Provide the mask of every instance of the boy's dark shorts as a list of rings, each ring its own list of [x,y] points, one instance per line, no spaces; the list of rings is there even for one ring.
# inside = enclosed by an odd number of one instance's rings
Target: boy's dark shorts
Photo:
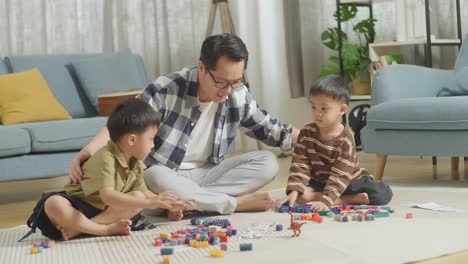
[[[391,200],[393,196],[393,193],[390,187],[382,181],[374,181],[373,177],[367,176],[363,176],[363,177],[353,181],[344,192],[343,195],[363,193],[367,193],[370,201],[370,205],[381,205],[388,204]],[[326,184],[324,183],[314,181],[310,181],[309,186],[315,191],[319,192],[323,192],[324,188]]]
[[[68,200],[75,209],[79,211],[89,219],[92,218],[103,211],[82,200],[68,195],[64,192],[54,192],[43,196],[38,202],[36,206],[42,206],[48,198],[53,196],[58,195]],[[39,228],[44,236],[48,237],[55,240],[61,240],[62,236],[61,232],[52,224],[47,215],[44,209],[43,209],[38,212],[37,224],[37,228]]]

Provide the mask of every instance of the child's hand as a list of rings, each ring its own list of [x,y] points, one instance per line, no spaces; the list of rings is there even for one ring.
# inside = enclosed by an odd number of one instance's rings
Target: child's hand
[[[168,209],[171,211],[179,211],[183,210],[183,211],[187,210],[192,206],[195,201],[194,199],[185,199],[183,200],[179,200],[171,202],[169,207],[166,207],[166,209]]]
[[[177,200],[177,197],[175,193],[173,192],[163,192],[158,195],[159,196],[161,200],[166,200],[173,201]]]
[[[172,205],[172,203],[177,201],[175,195],[174,195],[170,193],[161,193],[163,194],[156,195],[148,200],[150,200],[149,207],[147,208],[152,209],[162,208],[166,209],[170,208]]]
[[[282,199],[277,201],[275,206],[278,210],[280,206],[286,203],[290,205],[288,206],[293,206],[296,201],[298,196],[298,192],[296,191],[291,191],[288,195],[288,196]]]
[[[312,208],[312,210],[316,212],[319,211],[325,211],[329,210],[329,207],[327,205],[320,201],[312,201],[314,202],[309,202],[305,204],[308,205]]]

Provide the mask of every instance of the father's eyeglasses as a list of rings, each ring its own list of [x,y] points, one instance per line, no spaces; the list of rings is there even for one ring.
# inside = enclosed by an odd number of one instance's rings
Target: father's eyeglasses
[[[230,86],[234,89],[238,88],[244,84],[243,81],[245,79],[239,80],[241,81],[232,82],[220,81],[216,80],[212,73],[208,69],[208,72],[212,79],[215,84],[215,88],[216,87],[219,89],[226,89]]]

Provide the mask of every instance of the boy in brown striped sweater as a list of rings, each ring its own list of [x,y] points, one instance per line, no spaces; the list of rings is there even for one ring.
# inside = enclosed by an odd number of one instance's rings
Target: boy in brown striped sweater
[[[315,122],[307,125],[301,130],[294,150],[286,192],[288,196],[277,203],[278,207],[286,202],[291,206],[296,202],[303,204],[309,204],[313,210],[328,210],[331,206],[342,203],[355,204],[370,204],[377,205],[389,203],[393,195],[390,187],[381,181],[375,181],[372,175],[364,169],[359,167],[357,159],[354,139],[348,128],[341,122],[342,116],[346,114],[351,94],[350,88],[341,76],[335,75],[329,75],[319,79],[311,88],[309,94],[313,115]]]

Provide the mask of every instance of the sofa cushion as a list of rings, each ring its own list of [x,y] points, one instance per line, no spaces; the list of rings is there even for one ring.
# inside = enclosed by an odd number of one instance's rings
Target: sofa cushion
[[[62,151],[79,150],[87,144],[98,132],[102,128],[106,125],[107,117],[91,117],[93,118],[88,118],[68,120],[23,124],[14,126],[25,129],[29,132],[31,140],[31,152],[35,153],[40,152],[49,152]]]
[[[19,123],[23,123],[43,121],[71,119],[71,117],[54,96],[50,90],[47,83],[37,68],[32,70],[4,75],[0,75],[0,115],[1,123],[7,125]]]
[[[29,56],[13,56],[5,58],[5,63],[9,65],[13,72],[17,72],[29,70],[36,67],[39,69],[46,80],[52,92],[58,100],[74,118],[78,118],[92,116],[97,116],[97,113],[91,105],[85,94],[72,78],[73,77],[67,65],[70,65],[72,58],[85,58],[93,55],[83,54],[77,55],[51,55]]]
[[[30,137],[27,131],[19,128],[8,126],[4,126],[0,125],[0,157],[4,157],[18,155],[26,154],[30,152],[31,148],[30,141]]]
[[[135,57],[128,48],[120,52],[109,54],[105,54],[81,60],[76,59],[72,61],[72,64],[80,83],[92,104],[93,104],[97,111],[99,110],[98,102],[98,98],[100,95],[137,89],[142,89],[147,84],[139,69]]]
[[[377,129],[398,130],[468,130],[468,96],[455,96],[453,97],[437,97],[411,98],[395,100],[390,101],[371,107],[367,115],[367,125],[371,128]]]
[[[6,66],[3,60],[0,58],[0,75],[8,73],[8,71]]]

